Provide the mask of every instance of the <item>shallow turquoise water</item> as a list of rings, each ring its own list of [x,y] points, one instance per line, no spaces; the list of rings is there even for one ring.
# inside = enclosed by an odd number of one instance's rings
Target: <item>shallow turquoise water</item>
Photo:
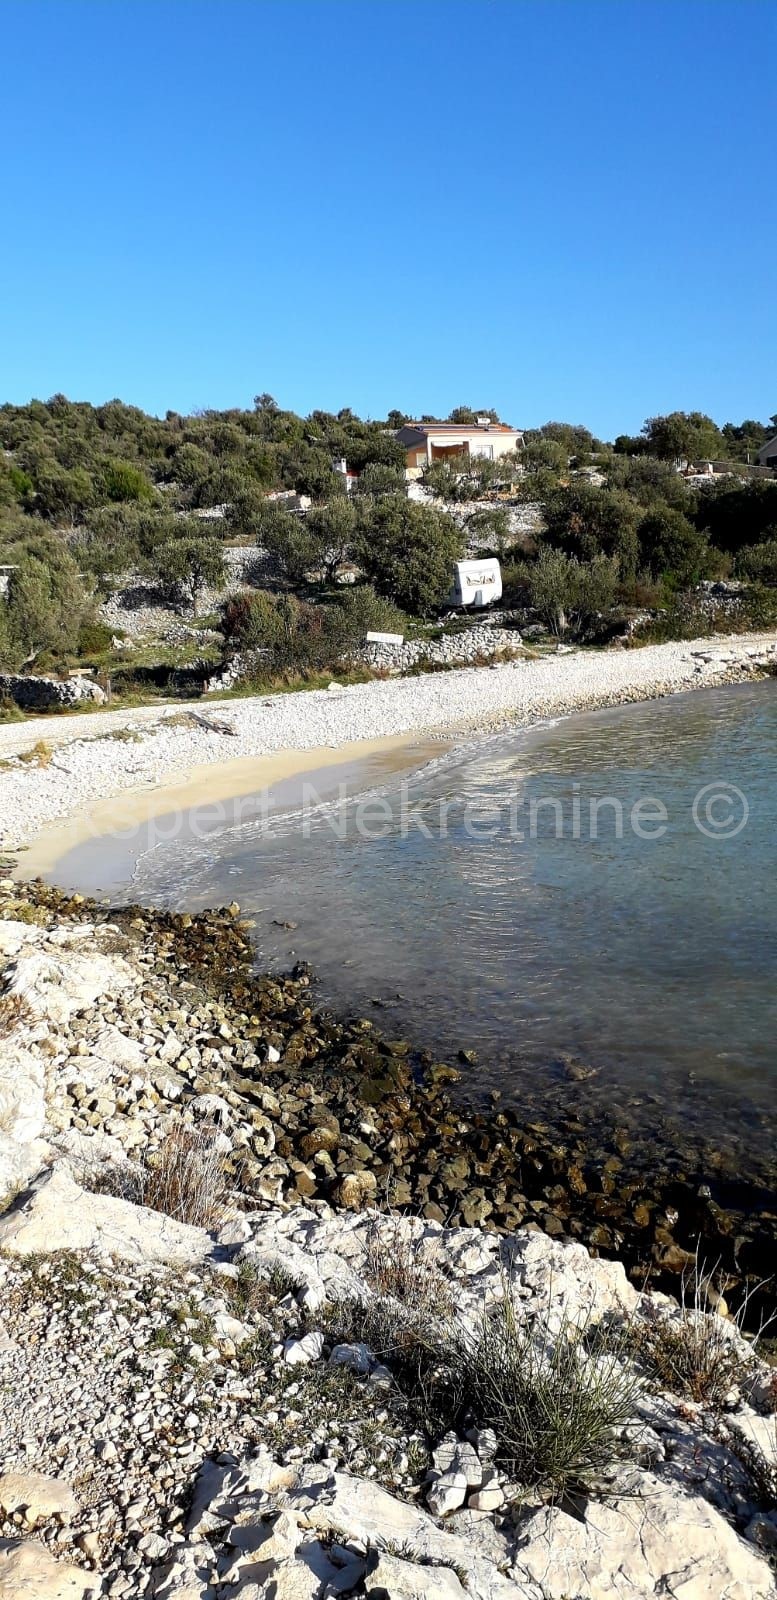
[[[231,830],[200,845],[170,845],[154,852],[138,865],[133,897],[189,909],[236,898],[255,922],[261,964],[286,966],[299,957],[313,963],[325,1001],[370,1015],[389,1035],[407,1034],[441,1054],[472,1046],[479,1060],[468,1072],[470,1086],[524,1099],[552,1084],[553,1062],[569,1053],[596,1070],[597,1093],[616,1102],[645,1096],[725,1131],[730,1119],[752,1118],[764,1141],[777,1079],[777,923],[774,894],[777,860],[777,683],[770,680],[587,715],[473,744],[365,803],[326,810],[305,828],[300,815]],[[274,926],[276,916],[298,924],[292,932]]]

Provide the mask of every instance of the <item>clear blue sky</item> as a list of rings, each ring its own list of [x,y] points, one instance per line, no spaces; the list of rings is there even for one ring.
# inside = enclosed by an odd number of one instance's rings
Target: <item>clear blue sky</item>
[[[363,415],[384,416],[389,407],[445,414],[456,404],[494,405],[513,424],[536,425],[551,417],[586,423],[605,436],[638,429],[646,415],[676,408],[707,410],[719,421],[777,412],[777,217],[774,154],[777,119],[777,3],[769,0],[131,0],[0,0],[4,142],[0,255],[0,398],[20,402],[58,392],[97,402],[117,396],[153,411],[246,405],[264,389],[295,410],[351,406]]]

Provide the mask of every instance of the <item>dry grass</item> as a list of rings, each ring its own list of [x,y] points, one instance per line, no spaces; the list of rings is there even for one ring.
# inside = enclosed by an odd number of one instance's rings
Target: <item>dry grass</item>
[[[166,1136],[159,1151],[143,1167],[142,1203],[177,1220],[191,1225],[211,1228],[222,1218],[226,1197],[226,1183],[224,1163],[218,1142],[218,1130],[209,1124],[194,1126],[182,1123],[174,1126]]]
[[[21,709],[13,700],[6,696],[0,696],[0,723],[25,721],[24,713]]]
[[[369,1292],[366,1299],[339,1301],[332,1306],[329,1319],[334,1340],[363,1340],[377,1357],[389,1366],[403,1395],[410,1401],[419,1421],[425,1418],[427,1396],[439,1363],[440,1352],[449,1342],[453,1310],[451,1284],[438,1265],[433,1244],[418,1245],[401,1225],[401,1218],[377,1220],[367,1235],[366,1256],[361,1272]]]
[[[127,1162],[120,1165],[104,1165],[85,1173],[83,1180],[92,1190],[113,1195],[161,1212],[180,1222],[209,1229],[217,1225],[223,1217],[228,1192],[224,1160],[219,1147],[219,1130],[211,1124],[193,1125],[179,1121],[171,1127],[158,1150],[149,1155],[139,1164]]]
[[[26,1021],[31,1019],[32,1014],[28,1003],[25,998],[17,994],[9,993],[0,996],[0,1038],[7,1038],[20,1026]]]
[[[19,762],[40,767],[48,767],[51,763],[53,752],[52,746],[45,740],[38,740],[30,749],[19,754],[18,758]]]
[[[676,1314],[658,1314],[651,1319],[636,1318],[629,1332],[635,1356],[645,1371],[661,1388],[681,1397],[716,1407],[723,1406],[729,1393],[747,1374],[748,1360],[739,1347],[735,1335],[744,1325],[747,1315],[747,1297],[732,1322],[727,1321],[716,1308],[720,1299],[713,1285],[713,1274],[697,1261],[692,1273],[682,1279],[679,1309]]]
[[[434,1249],[427,1244],[421,1248],[397,1222],[390,1226],[375,1224],[369,1234],[363,1275],[369,1286],[377,1296],[398,1301],[415,1315],[430,1315],[437,1319],[450,1317],[453,1307],[450,1283],[437,1264]]]

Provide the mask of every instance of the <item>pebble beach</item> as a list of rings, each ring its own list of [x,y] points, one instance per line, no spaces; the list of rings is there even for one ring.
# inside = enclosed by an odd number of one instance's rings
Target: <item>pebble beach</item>
[[[507,725],[523,726],[539,720],[745,679],[777,662],[777,644],[773,634],[758,634],[617,650],[578,651],[532,659],[520,657],[508,663],[349,685],[334,683],[326,690],[199,702],[190,709],[179,705],[30,719],[0,726],[0,848],[26,847],[44,825],[107,797],[133,790],[160,790],[184,780],[195,770],[217,769],[220,798],[238,792],[229,775],[238,761],[287,753],[299,771],[297,752],[310,752],[310,770],[332,761],[330,751],[385,741],[430,736],[450,741],[458,734],[486,733]],[[18,761],[43,742],[44,761]],[[248,785],[260,789],[268,781],[258,766]],[[271,782],[283,773],[276,765]]]

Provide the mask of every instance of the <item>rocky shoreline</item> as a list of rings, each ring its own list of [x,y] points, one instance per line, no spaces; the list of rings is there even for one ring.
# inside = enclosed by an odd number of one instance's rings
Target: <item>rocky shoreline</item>
[[[54,928],[106,926],[128,942],[146,977],[147,1011],[141,1022],[119,993],[100,1012],[126,1068],[142,1064],[145,1035],[161,1040],[156,1097],[171,1107],[187,1097],[214,1096],[234,1101],[249,1129],[230,1158],[237,1178],[252,1196],[274,1203],[324,1202],[349,1210],[376,1203],[414,1212],[439,1225],[481,1227],[507,1234],[527,1224],[623,1262],[634,1282],[672,1287],[697,1255],[715,1264],[723,1287],[742,1285],[772,1312],[774,1299],[768,1284],[776,1234],[772,1206],[777,1174],[769,1167],[743,1173],[740,1152],[690,1146],[662,1131],[658,1113],[649,1133],[612,1119],[586,1091],[587,1069],[570,1057],[533,1093],[531,1107],[468,1104],[461,1087],[469,1059],[439,1061],[406,1038],[387,1037],[370,1017],[343,1019],[316,1007],[314,976],[304,961],[283,976],[257,974],[249,926],[241,920],[237,905],[190,916],[140,908],[109,908],[41,883],[12,886],[8,879],[0,907],[4,916]],[[92,1087],[88,1077],[58,1085],[47,1114],[72,1141],[81,1136],[117,1139],[130,1158],[153,1140],[158,1117],[139,1092],[138,1112],[125,1090],[120,1109],[99,1089],[101,1068]],[[189,1000],[193,985],[202,998],[196,1009]]]
[[[769,1560],[777,1547],[775,1377],[727,1315],[720,1274],[707,1284],[700,1313],[726,1380],[711,1391],[657,1374],[651,1328],[665,1325],[684,1340],[697,1323],[639,1277],[645,1267],[665,1272],[694,1266],[694,1237],[710,1263],[728,1247],[731,1282],[758,1269],[761,1236],[715,1201],[715,1175],[685,1174],[688,1207],[673,1206],[652,1185],[631,1189],[620,1167],[586,1163],[555,1130],[499,1110],[471,1114],[450,1097],[455,1066],[419,1058],[408,1041],[385,1039],[369,1019],[344,1022],[316,1011],[308,970],[281,979],[258,976],[238,906],[188,918],[130,908],[118,913],[41,885],[0,884],[0,1376],[5,1398],[0,1433],[0,1596],[35,1569],[41,1597],[95,1592],[193,1600],[322,1598],[328,1594],[596,1600],[664,1595],[764,1600],[777,1594]],[[651,1346],[630,1402],[633,1415],[612,1433],[612,1463],[569,1509],[520,1478],[503,1442],[475,1418],[437,1427],[411,1403],[401,1354],[424,1296],[432,1328],[443,1316],[465,1330],[512,1295],[519,1318],[545,1342],[615,1328],[633,1352]],[[179,1134],[212,1139],[224,1185],[218,1216],[182,1222],[137,1177],[153,1178]],[[587,1247],[623,1255],[631,1268],[592,1255]],[[618,1344],[619,1371],[633,1358]]]

